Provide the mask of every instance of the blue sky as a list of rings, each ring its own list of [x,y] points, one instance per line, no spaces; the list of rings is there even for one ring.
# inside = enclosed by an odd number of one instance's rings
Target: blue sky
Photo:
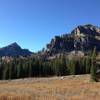
[[[78,25],[83,24],[89,24],[87,23],[93,24],[97,26],[100,26],[100,0],[0,0],[0,47],[2,47],[14,42],[16,42],[23,48],[27,48],[31,50],[31,51],[35,51],[35,52],[42,49],[46,44],[50,42],[51,38],[52,38],[56,35],[60,35],[67,32],[67,33],[71,31],[72,29]]]

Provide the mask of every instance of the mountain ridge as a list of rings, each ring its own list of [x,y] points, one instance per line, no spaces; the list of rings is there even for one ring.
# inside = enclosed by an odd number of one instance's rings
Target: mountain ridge
[[[56,36],[52,39],[51,40],[49,44],[47,44],[45,52],[46,53],[49,55],[53,55],[58,53],[69,52],[76,50],[77,51],[90,52],[92,50],[93,50],[94,47],[96,47],[97,51],[99,51],[100,53],[100,28],[91,24],[87,24],[85,25],[80,25],[75,28],[68,34],[64,34],[60,36]]]
[[[0,57],[7,56],[17,57],[18,56],[29,56],[33,53],[27,49],[23,49],[15,42],[10,44],[7,46],[3,46],[5,47],[0,48]]]
[[[40,56],[41,54],[44,55],[51,56],[57,54],[67,52],[77,51],[81,51],[85,53],[88,52],[90,52],[95,46],[98,52],[100,52],[100,28],[91,24],[88,24],[84,25],[80,25],[76,27],[68,34],[66,33],[67,34],[63,34],[60,36],[55,36],[55,37],[51,39],[50,43],[46,45],[46,48],[42,50],[38,53],[35,53],[36,57],[39,53]],[[23,49],[15,42],[7,46],[0,48],[0,57],[5,56],[15,56],[13,57],[20,56],[29,56],[34,53],[31,52],[27,49]]]

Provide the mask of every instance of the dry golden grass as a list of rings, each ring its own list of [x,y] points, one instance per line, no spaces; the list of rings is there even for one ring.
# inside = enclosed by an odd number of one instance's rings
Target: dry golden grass
[[[74,76],[66,76],[62,77],[44,78],[34,78],[24,79],[8,81],[0,81],[0,100],[100,100],[100,85],[99,81],[98,83],[93,82],[89,82],[90,78],[90,76],[88,75],[78,75]]]

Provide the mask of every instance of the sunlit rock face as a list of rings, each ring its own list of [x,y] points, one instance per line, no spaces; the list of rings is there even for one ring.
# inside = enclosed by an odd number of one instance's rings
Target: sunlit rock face
[[[81,25],[77,26],[73,31],[72,29],[72,32],[68,34],[64,34],[60,36],[55,36],[51,41],[48,45],[47,43],[47,52],[49,52],[49,54],[52,54],[66,52],[70,52],[75,50],[84,51],[82,52],[87,52],[91,51],[95,46],[98,52],[99,50],[100,52],[100,28],[96,26],[90,25],[92,24],[89,24],[85,25]]]

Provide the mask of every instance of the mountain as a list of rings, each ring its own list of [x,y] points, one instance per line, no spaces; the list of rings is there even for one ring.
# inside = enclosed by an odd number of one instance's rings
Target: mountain
[[[77,26],[74,30],[73,29],[71,33],[64,34],[60,36],[56,36],[53,38],[49,44],[47,44],[45,52],[46,53],[49,55],[57,54],[58,53],[69,52],[77,50],[78,51],[88,52],[92,50],[95,46],[98,52],[99,50],[100,52],[100,28],[96,26],[90,25],[92,24],[89,24],[85,25],[81,25]]]
[[[1,48],[0,49],[0,57],[6,56],[10,56],[14,57],[19,56],[29,56],[33,53],[26,49],[22,49],[16,42],[14,43],[13,43],[5,47]]]
[[[42,54],[42,55],[46,56],[50,56],[61,53],[68,52],[68,53],[72,51],[81,51],[85,53],[89,52],[94,49],[95,46],[96,48],[96,49],[99,53],[100,51],[100,28],[96,26],[89,24],[85,25],[80,25],[78,26],[69,33],[64,34],[60,36],[56,36],[52,39],[50,43],[46,45],[46,49],[44,49],[38,53],[35,53],[33,56],[37,57],[38,56]],[[5,47],[1,48],[0,49],[0,57],[5,56],[29,56],[33,53],[26,49],[22,49],[16,42],[14,43],[13,43]]]

